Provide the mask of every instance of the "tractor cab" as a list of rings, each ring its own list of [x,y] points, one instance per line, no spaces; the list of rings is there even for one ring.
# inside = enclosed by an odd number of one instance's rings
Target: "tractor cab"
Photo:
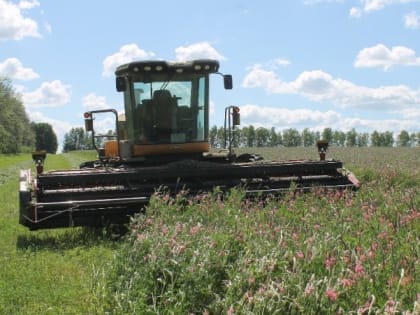
[[[196,60],[185,62],[143,61],[133,62],[119,66],[116,70],[116,87],[118,92],[123,92],[124,97],[125,117],[124,121],[119,121],[117,116],[117,125],[116,138],[105,141],[104,152],[105,156],[115,155],[125,160],[138,159],[154,156],[187,155],[199,155],[209,151],[209,77],[213,72],[218,74],[219,64],[217,60]],[[232,89],[232,76],[223,74],[225,89]],[[92,121],[94,111],[87,114],[87,119]]]

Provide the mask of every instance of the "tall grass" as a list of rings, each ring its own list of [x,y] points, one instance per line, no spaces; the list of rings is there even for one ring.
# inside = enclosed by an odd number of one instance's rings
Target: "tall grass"
[[[280,200],[251,201],[243,199],[243,192],[234,189],[227,198],[221,198],[217,191],[212,194],[199,196],[192,200],[179,196],[172,198],[164,194],[155,195],[144,215],[139,215],[133,220],[127,242],[97,280],[104,284],[99,291],[105,311],[114,314],[398,314],[418,314],[420,310],[420,247],[420,164],[418,150],[383,150],[356,150],[344,152],[349,165],[357,165],[357,175],[364,180],[359,192],[327,193],[315,192],[303,195],[287,194]]]
[[[80,228],[30,232],[18,224],[18,169],[31,166],[30,155],[11,157],[0,156],[0,297],[0,314],[290,314],[418,314],[420,310],[420,272],[419,267],[420,247],[420,148],[331,148],[329,156],[344,160],[346,166],[355,172],[362,182],[361,191],[323,194],[317,192],[301,195],[287,194],[280,200],[251,201],[244,199],[242,190],[233,190],[230,195],[222,198],[218,192],[189,199],[181,194],[175,198],[162,193],[154,196],[145,214],[134,217],[124,244],[110,239],[105,235]],[[77,167],[81,162],[95,158],[95,152],[76,152],[69,154],[47,156],[46,169],[61,169]],[[284,150],[270,149],[259,151],[269,159],[317,158],[315,150],[298,148]]]

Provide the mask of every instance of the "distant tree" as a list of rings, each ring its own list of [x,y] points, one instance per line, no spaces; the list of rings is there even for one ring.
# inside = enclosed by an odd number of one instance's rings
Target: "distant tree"
[[[18,153],[24,151],[28,151],[32,149],[34,145],[34,137],[29,120],[26,114],[24,106],[20,98],[15,92],[11,85],[10,80],[0,77],[0,153]]]
[[[254,147],[256,136],[255,131],[255,127],[254,129],[253,125],[250,125],[247,127],[242,128],[242,135],[243,141],[244,146],[249,147]]]
[[[419,146],[420,148],[420,131],[419,132],[418,131],[416,135],[417,139],[417,146]]]
[[[217,137],[219,144],[218,148],[224,148],[227,144],[228,146],[227,139],[228,141],[227,136],[223,127],[218,127],[217,132]]]
[[[367,147],[369,142],[369,134],[367,133],[358,133],[357,136],[357,141],[356,141],[358,146],[361,147]]]
[[[371,137],[371,145],[374,146],[379,146],[392,147],[394,143],[393,133],[389,131],[387,131],[380,133],[376,130],[372,132]]]
[[[301,135],[302,141],[302,145],[305,147],[313,146],[315,143],[315,134],[312,132],[307,128],[304,128]]]
[[[283,131],[283,145],[287,147],[296,147],[301,145],[302,141],[301,136],[298,130],[291,128],[290,128]]]
[[[274,147],[278,145],[279,143],[279,138],[278,134],[273,126],[270,130],[269,135],[268,144],[270,147]]]
[[[381,141],[379,132],[375,130],[375,131],[372,132],[370,137],[371,145],[375,147],[377,147],[381,146]]]
[[[402,130],[399,134],[397,138],[397,146],[402,147],[406,147],[410,146],[410,137],[409,133],[405,130]]]
[[[331,128],[324,128],[323,132],[322,133],[322,139],[325,140],[326,140],[331,143],[333,142],[333,132]]]
[[[381,133],[381,137],[383,146],[390,147],[392,147],[394,143],[394,140],[393,133],[389,131],[385,131],[384,133]]]
[[[259,147],[263,147],[268,145],[269,134],[269,130],[263,127],[260,127],[255,130],[256,142],[256,146]]]
[[[344,132],[340,131],[334,131],[333,134],[333,139],[332,143],[338,146],[344,146],[346,142],[346,134]]]
[[[214,125],[214,126],[210,128],[209,133],[209,138],[210,146],[214,148],[218,147],[219,145],[219,139],[217,137],[217,126]]]
[[[354,128],[351,129],[351,130],[346,133],[346,146],[351,147],[358,145],[357,144],[357,134]]]
[[[66,152],[76,150],[81,150],[92,149],[92,143],[91,138],[89,134],[85,133],[84,128],[80,127],[76,127],[78,128],[73,128],[67,133],[64,136],[63,151]]]
[[[57,137],[51,125],[47,123],[31,123],[33,131],[34,129],[35,139],[35,150],[45,150],[49,153],[55,154],[57,150],[58,146]]]
[[[239,147],[240,145],[241,134],[242,132],[240,128],[239,127],[235,127],[232,131],[232,147]]]

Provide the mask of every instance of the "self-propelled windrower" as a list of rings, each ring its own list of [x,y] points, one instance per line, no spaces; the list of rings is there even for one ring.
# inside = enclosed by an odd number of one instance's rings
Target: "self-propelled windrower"
[[[341,161],[325,159],[328,142],[318,141],[319,160],[268,161],[255,154],[236,155],[231,148],[232,130],[240,121],[239,107],[230,106],[225,109],[225,150],[216,152],[210,151],[209,136],[209,78],[211,74],[223,75],[225,89],[232,89],[232,76],[219,73],[219,63],[214,60],[195,60],[187,62],[144,61],[132,62],[118,67],[116,71],[116,89],[124,95],[125,115],[119,115],[114,109],[85,112],[85,129],[92,133],[92,140],[98,152],[98,160],[81,163],[80,169],[68,170],[43,171],[44,152],[34,152],[33,158],[37,165],[37,174],[32,175],[31,170],[22,170],[20,174],[20,223],[31,230],[75,226],[103,226],[110,223],[126,223],[132,215],[143,210],[152,195],[159,189],[175,194],[182,190],[192,195],[212,191],[217,187],[222,192],[238,186],[245,190],[247,196],[277,195],[289,189],[309,190],[315,187],[323,187],[327,189],[358,189],[359,183],[352,173],[344,169]],[[105,113],[112,114],[115,120],[115,133],[105,136],[95,133],[94,119]]]

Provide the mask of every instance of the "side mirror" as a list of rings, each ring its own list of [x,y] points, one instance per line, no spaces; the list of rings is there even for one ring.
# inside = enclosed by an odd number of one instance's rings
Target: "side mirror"
[[[126,82],[124,77],[117,77],[116,80],[116,88],[118,92],[122,92],[126,90]]]
[[[233,88],[233,82],[232,75],[223,75],[224,81],[224,87],[225,89],[229,89],[229,90]]]

